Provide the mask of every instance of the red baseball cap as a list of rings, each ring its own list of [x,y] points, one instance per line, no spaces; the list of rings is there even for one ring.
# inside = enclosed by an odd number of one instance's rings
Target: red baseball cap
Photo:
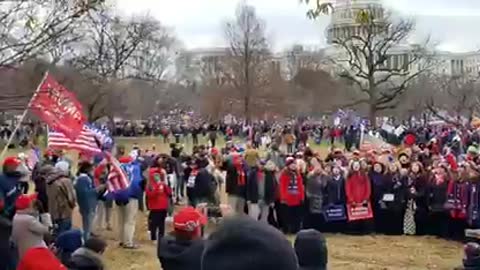
[[[182,209],[173,217],[174,229],[183,232],[192,233],[199,229],[201,226],[207,224],[207,217],[192,207],[186,207]]]
[[[13,167],[17,167],[21,164],[21,160],[18,158],[14,156],[10,156],[5,159],[3,163],[3,166]]]
[[[123,156],[118,159],[118,160],[121,164],[125,164],[129,163],[133,161],[133,158],[129,156]]]
[[[23,210],[28,208],[32,202],[36,200],[38,196],[37,192],[32,194],[23,194],[19,196],[16,200],[15,204],[16,210]]]

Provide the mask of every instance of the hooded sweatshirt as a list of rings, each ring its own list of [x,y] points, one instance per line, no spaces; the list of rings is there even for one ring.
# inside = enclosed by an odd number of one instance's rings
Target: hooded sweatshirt
[[[99,254],[87,248],[83,247],[76,250],[72,255],[69,270],[104,270],[104,265],[101,258]]]
[[[72,215],[72,212],[76,205],[76,197],[75,192],[72,181],[70,179],[67,174],[56,168],[52,173],[47,176],[47,184],[46,188],[48,199],[48,208],[53,220],[64,219],[71,219]]]
[[[186,269],[191,270],[201,270],[201,259],[205,244],[205,242],[203,239],[193,240],[177,240],[174,236],[168,235],[161,239],[159,243],[157,251],[157,255],[160,261],[163,270],[182,270]]]

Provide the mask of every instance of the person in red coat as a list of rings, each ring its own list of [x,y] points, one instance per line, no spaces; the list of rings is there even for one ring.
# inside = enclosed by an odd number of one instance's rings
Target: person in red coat
[[[296,163],[294,158],[290,157],[286,159],[286,168],[281,173],[279,180],[279,195],[283,210],[282,212],[283,220],[282,229],[286,234],[290,233],[295,234],[300,230],[302,218],[302,206],[305,194],[302,176],[297,169]]]
[[[157,237],[162,238],[165,232],[165,221],[169,205],[169,199],[172,194],[172,190],[168,185],[166,179],[166,172],[162,168],[154,167],[149,170],[148,181],[146,189],[147,206],[150,211],[148,218],[148,224],[150,235],[152,241],[156,241]]]
[[[371,195],[371,183],[366,173],[361,170],[360,162],[354,161],[351,165],[349,174],[345,186],[346,195],[347,209],[351,209],[355,208],[358,209],[362,208],[367,210],[354,216],[350,210],[349,212],[349,221],[352,232],[357,233],[368,233],[372,231],[373,222],[372,224],[373,215],[370,201]]]

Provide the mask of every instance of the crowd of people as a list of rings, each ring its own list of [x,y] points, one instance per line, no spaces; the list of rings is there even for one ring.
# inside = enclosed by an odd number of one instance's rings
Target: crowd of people
[[[120,145],[115,148],[114,155],[131,180],[127,189],[108,193],[108,183],[113,164],[103,156],[81,156],[76,167],[63,151],[48,150],[34,168],[25,170],[25,158],[11,157],[5,159],[0,180],[0,256],[9,260],[2,260],[0,269],[35,269],[35,257],[50,258],[49,269],[103,269],[102,255],[107,245],[97,234],[103,230],[113,230],[112,211],[116,210],[119,247],[126,249],[139,248],[134,239],[138,211],[148,211],[148,228],[151,241],[158,245],[158,257],[164,270],[185,269],[237,269],[241,264],[233,266],[228,256],[246,257],[265,256],[279,257],[275,252],[285,252],[284,262],[272,260],[270,266],[281,269],[296,269],[297,265],[325,270],[327,259],[325,240],[319,232],[347,233],[351,234],[432,235],[448,239],[463,240],[465,228],[480,228],[479,199],[480,155],[476,138],[472,132],[461,133],[454,128],[442,128],[425,135],[422,129],[410,130],[402,135],[402,145],[395,151],[389,148],[360,151],[359,132],[355,127],[331,129],[332,138],[342,138],[348,149],[332,147],[326,158],[309,147],[308,142],[319,134],[319,128],[307,125],[291,126],[258,124],[246,130],[238,130],[242,126],[209,127],[208,146],[195,143],[191,152],[176,143],[170,143],[170,153],[158,153],[156,147],[141,149],[135,143],[130,151]],[[478,263],[478,247],[471,243],[466,250],[470,257],[465,260],[466,265]],[[218,221],[222,224],[205,240],[207,220]],[[79,209],[82,225],[81,230],[74,228],[72,220],[74,209]],[[227,140],[225,147],[219,147],[215,140],[220,128]],[[293,249],[279,232],[297,235]],[[29,188],[21,185],[26,176],[34,181],[35,193],[30,193]],[[248,143],[236,145],[230,140],[241,132]],[[166,234],[166,224],[171,221],[173,231]],[[266,247],[278,242],[281,251]],[[272,140],[259,139],[266,134],[270,135]],[[248,244],[257,248],[246,252]],[[231,246],[231,241],[238,241],[237,245]]]

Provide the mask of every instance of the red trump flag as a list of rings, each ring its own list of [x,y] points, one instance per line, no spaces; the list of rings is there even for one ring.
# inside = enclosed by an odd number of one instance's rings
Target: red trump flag
[[[82,105],[76,98],[74,94],[69,91],[63,86],[56,81],[53,77],[47,74],[34,95],[30,104],[30,109],[41,119],[54,129],[60,131],[74,141],[82,132],[86,118],[83,112]]]

